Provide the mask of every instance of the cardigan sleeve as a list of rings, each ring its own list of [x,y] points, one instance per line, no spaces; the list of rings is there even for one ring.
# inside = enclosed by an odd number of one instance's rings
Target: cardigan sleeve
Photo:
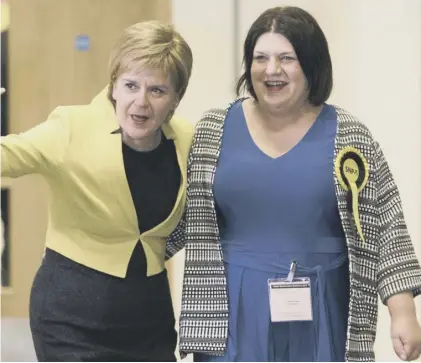
[[[1,138],[1,175],[7,177],[18,177],[30,174],[37,173],[43,174],[53,166],[57,166],[62,162],[70,140],[70,136],[68,119],[65,111],[66,107],[57,107],[50,115],[46,121],[25,132],[18,134],[11,134]]]
[[[186,212],[184,212],[182,217],[176,228],[167,239],[166,247],[166,251],[165,262],[171,258],[184,247],[185,243],[186,229]]]
[[[184,248],[186,243],[186,234],[187,222],[188,218],[187,215],[187,211],[189,207],[189,198],[191,170],[192,161],[193,157],[193,146],[195,143],[195,128],[192,124],[188,124],[184,123],[183,131],[185,132],[188,131],[190,141],[188,145],[187,170],[186,197],[185,209],[179,222],[176,228],[170,235],[167,240],[166,245],[166,251],[165,262],[171,258],[178,252]]]
[[[187,185],[185,209],[179,223],[175,229],[167,239],[166,248],[166,252],[165,261],[169,260],[172,257],[178,252],[183,249],[186,243],[187,214],[187,210],[189,207],[189,189],[191,172],[192,156],[192,150],[193,146],[192,145],[188,156],[187,167]]]
[[[401,199],[395,182],[383,153],[378,143],[374,142],[375,156],[375,161],[377,189],[378,194],[377,199],[380,221],[379,240],[379,267],[377,273],[377,281],[379,294],[383,303],[386,303],[387,299],[393,295],[406,291],[412,291],[414,296],[421,294],[421,270],[407,228],[404,217]]]

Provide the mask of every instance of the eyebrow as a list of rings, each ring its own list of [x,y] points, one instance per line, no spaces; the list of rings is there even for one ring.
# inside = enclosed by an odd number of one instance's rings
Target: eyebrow
[[[278,54],[275,54],[279,56],[286,55],[291,55],[295,54],[291,51],[292,52],[282,52]],[[266,55],[269,53],[261,51],[256,51],[254,52],[258,54],[262,54]]]
[[[153,84],[149,86],[155,87],[167,89],[169,87],[163,84]],[[122,78],[123,81],[133,83],[137,85],[138,83],[138,82],[132,79],[128,78]]]

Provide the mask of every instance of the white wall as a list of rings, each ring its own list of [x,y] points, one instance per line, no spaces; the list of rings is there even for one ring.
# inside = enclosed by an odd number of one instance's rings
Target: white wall
[[[234,0],[172,0],[173,12],[173,23],[192,48],[194,60],[191,80],[185,96],[179,106],[177,114],[188,118],[193,122],[197,121],[207,109],[224,106],[233,96],[233,85],[236,79],[235,74],[235,66],[234,19]]]
[[[173,22],[192,47],[194,58],[194,69],[191,82],[185,98],[180,106],[179,113],[195,122],[207,108],[224,105],[234,98],[233,85],[241,68],[242,44],[249,26],[261,12],[270,7],[291,4],[302,7],[312,13],[320,24],[328,39],[334,68],[334,90],[329,101],[351,111],[370,127],[375,137],[381,144],[400,189],[409,230],[418,254],[421,259],[421,164],[418,157],[421,153],[421,0],[296,0],[292,1],[268,0],[173,0]],[[397,361],[392,347],[389,332],[389,319],[386,308],[381,305],[380,310],[376,348],[377,361]],[[184,255],[180,254],[172,264],[175,306],[178,316]],[[421,299],[417,299],[418,309],[421,313]]]
[[[328,35],[335,67],[335,89],[331,101],[349,109],[361,118],[370,128],[382,147],[387,158],[399,188],[403,202],[406,219],[419,259],[421,255],[421,227],[420,223],[421,209],[421,165],[419,158],[421,149],[421,0],[372,0],[368,1],[356,0],[341,0],[328,4],[333,14],[342,14],[341,21],[332,30]],[[380,304],[379,314],[376,353],[377,360],[386,361],[397,360],[392,347],[390,337],[390,321],[387,308]],[[418,313],[421,313],[421,302],[418,297],[417,302]],[[327,18],[323,23],[330,24]]]

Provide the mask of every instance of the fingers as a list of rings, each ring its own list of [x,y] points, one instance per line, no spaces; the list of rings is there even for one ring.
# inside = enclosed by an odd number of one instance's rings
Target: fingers
[[[2,94],[7,90],[5,88],[1,87],[0,90],[0,94]]]
[[[408,360],[407,359],[407,354],[405,350],[404,346],[399,338],[393,338],[392,341],[395,352],[399,358],[400,359],[404,361]]]
[[[421,351],[421,347],[418,343],[417,345],[408,344],[404,347],[407,358],[408,361],[412,361],[417,359],[420,355]]]

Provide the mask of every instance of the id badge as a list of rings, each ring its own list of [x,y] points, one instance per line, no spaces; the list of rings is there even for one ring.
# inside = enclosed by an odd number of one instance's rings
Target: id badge
[[[311,294],[311,289],[310,278],[306,277],[301,278],[295,278],[291,281],[281,278],[268,280],[269,296],[271,319],[272,322],[313,321]]]

